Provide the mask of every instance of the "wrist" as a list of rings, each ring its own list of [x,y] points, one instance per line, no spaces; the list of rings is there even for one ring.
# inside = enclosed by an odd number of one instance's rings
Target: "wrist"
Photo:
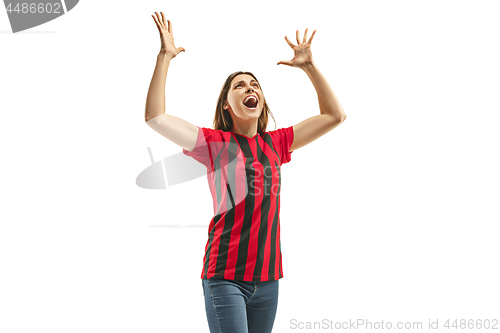
[[[311,62],[305,64],[301,67],[304,71],[308,72],[307,71],[313,70],[317,67],[315,63],[313,62],[315,61],[311,61]]]
[[[160,49],[160,53],[159,51],[158,57],[166,60],[170,60],[175,57],[171,55],[173,54],[171,54],[166,52],[167,51],[161,50]]]

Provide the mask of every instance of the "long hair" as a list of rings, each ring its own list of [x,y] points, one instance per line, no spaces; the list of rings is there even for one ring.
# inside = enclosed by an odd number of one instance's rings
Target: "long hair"
[[[233,126],[233,122],[229,111],[223,109],[224,104],[227,100],[228,91],[229,91],[232,80],[238,75],[243,74],[247,74],[251,76],[258,82],[257,78],[250,72],[239,71],[235,72],[228,76],[221,90],[217,103],[215,115],[213,123],[214,130],[221,130],[226,132],[231,130]],[[258,120],[258,127],[257,129],[259,136],[263,136],[266,131],[268,120],[268,115],[270,115],[275,123],[276,124],[274,117],[270,110],[264,97],[264,103],[263,108]],[[263,94],[262,90],[261,88],[262,96]]]

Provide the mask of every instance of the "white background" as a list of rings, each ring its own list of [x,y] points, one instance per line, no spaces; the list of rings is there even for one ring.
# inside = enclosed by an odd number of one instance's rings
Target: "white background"
[[[211,128],[218,94],[226,77],[236,70],[249,70],[257,76],[277,124],[270,120],[268,130],[291,126],[320,113],[315,90],[304,71],[276,63],[294,56],[284,37],[295,40],[295,30],[317,30],[312,45],[313,58],[339,99],[348,119],[329,133],[293,153],[291,162],[282,166],[281,227],[284,278],[280,280],[279,303],[273,332],[326,331],[293,329],[291,321],[345,321],[363,319],[375,322],[421,321],[426,329],[430,318],[442,327],[447,319],[500,319],[499,227],[499,88],[500,66],[498,1],[179,1],[118,2],[86,0],[58,19],[12,35],[6,11],[0,11],[0,137],[2,157],[1,169],[0,292],[0,332],[208,332],[200,275],[209,222],[214,213],[206,177],[165,190],[146,190],[135,185],[137,175],[151,163],[147,147],[151,147],[156,160],[181,152],[181,148],[152,130],[144,122],[145,101],[160,46],[159,33],[151,15],[162,10],[173,25],[176,46],[187,49],[170,63],[166,86],[166,112],[202,127]],[[190,224],[203,224],[204,228],[186,228]]]

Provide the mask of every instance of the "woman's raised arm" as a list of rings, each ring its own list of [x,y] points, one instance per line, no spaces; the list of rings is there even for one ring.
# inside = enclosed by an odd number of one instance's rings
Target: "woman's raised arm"
[[[146,123],[156,131],[181,147],[190,150],[194,148],[198,135],[198,127],[182,119],[165,113],[165,84],[170,61],[185,49],[181,47],[177,48],[174,46],[173,29],[170,20],[166,21],[163,12],[161,12],[161,19],[157,12],[155,12],[156,16],[152,15],[160,33],[161,41],[161,49],[157,57],[157,62],[148,92],[146,103],[145,118]]]

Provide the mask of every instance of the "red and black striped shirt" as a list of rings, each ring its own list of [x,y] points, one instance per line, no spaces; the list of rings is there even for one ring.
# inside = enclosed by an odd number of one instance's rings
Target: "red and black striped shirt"
[[[200,127],[195,148],[191,151],[183,149],[184,154],[190,156],[207,167],[207,179],[213,199],[214,215],[208,227],[208,240],[205,248],[204,263],[201,278],[209,279],[215,276],[230,280],[245,281],[274,281],[283,277],[280,235],[280,221],[279,217],[280,205],[281,165],[291,160],[290,148],[294,139],[293,126],[268,132],[249,138],[243,135]]]

